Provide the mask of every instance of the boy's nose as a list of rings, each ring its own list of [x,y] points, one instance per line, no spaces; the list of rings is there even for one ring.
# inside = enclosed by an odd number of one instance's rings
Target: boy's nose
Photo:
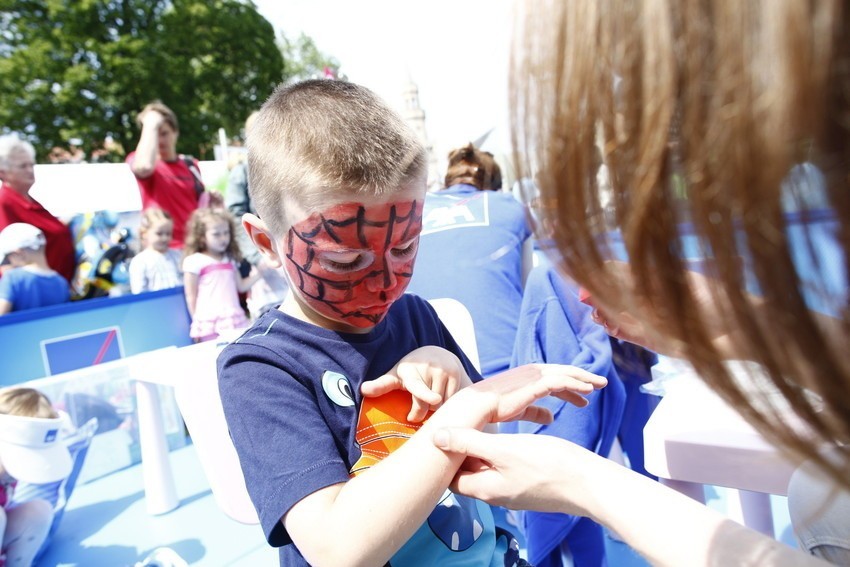
[[[398,278],[393,272],[391,262],[384,259],[382,263],[382,270],[369,279],[365,282],[368,290],[373,292],[394,289],[398,284]]]

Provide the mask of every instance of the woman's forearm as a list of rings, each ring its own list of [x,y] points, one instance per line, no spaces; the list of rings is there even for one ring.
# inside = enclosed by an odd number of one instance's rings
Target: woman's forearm
[[[588,510],[596,521],[607,526],[654,565],[667,566],[747,566],[824,565],[819,560],[728,519],[715,511],[657,482],[636,473],[616,463],[600,458],[597,463],[599,470],[587,476],[596,488],[589,491],[592,497]]]

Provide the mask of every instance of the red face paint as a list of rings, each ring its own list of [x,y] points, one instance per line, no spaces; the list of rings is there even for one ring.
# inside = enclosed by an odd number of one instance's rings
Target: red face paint
[[[383,319],[392,303],[404,293],[412,273],[422,225],[422,201],[410,200],[366,206],[360,203],[344,203],[314,214],[292,226],[285,237],[286,270],[294,288],[304,303],[324,317],[361,329],[371,328]]]

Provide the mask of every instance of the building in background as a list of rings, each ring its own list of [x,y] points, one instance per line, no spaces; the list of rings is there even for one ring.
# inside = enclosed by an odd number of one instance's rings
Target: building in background
[[[410,78],[402,91],[403,103],[401,114],[409,126],[413,129],[428,152],[428,178],[427,183],[428,191],[435,191],[441,189],[443,184],[438,167],[438,162],[432,142],[428,138],[425,124],[426,118],[425,112],[422,108],[419,99],[419,92],[418,85]]]

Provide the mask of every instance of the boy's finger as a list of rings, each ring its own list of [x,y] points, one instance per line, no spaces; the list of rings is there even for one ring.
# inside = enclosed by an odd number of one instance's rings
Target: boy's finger
[[[548,409],[543,407],[531,405],[525,408],[518,414],[502,421],[525,421],[545,425],[551,424],[553,421],[553,413]]]
[[[423,403],[415,397],[413,397],[410,411],[407,418],[409,422],[416,423],[422,422],[427,415],[430,409],[430,405]]]
[[[578,391],[588,393],[596,389],[600,389],[606,386],[608,382],[607,378],[603,376],[597,375],[583,369],[573,366],[569,366],[565,367],[561,366],[556,373],[557,378],[562,380],[565,375],[570,378],[571,387]],[[583,386],[591,386],[588,390]]]
[[[403,387],[399,379],[392,375],[387,374],[374,379],[374,380],[364,382],[361,386],[361,392],[363,396],[370,397],[377,397],[392,391]]]
[[[579,394],[571,391],[565,391],[552,394],[552,395],[562,400],[570,403],[578,407],[585,407],[590,403],[587,399]]]
[[[598,389],[607,385],[607,378],[597,375],[578,367],[569,365],[559,364],[534,364],[539,373],[539,377],[542,378],[545,385],[554,389],[558,389],[555,384],[562,382],[564,377],[569,378],[570,386],[577,385],[580,391],[585,391],[580,384],[584,383],[592,386],[592,389]]]
[[[417,376],[405,381],[403,381],[405,389],[412,395],[415,401],[417,400],[427,406],[440,404],[443,400],[442,396],[438,393],[433,391]]]
[[[532,405],[525,409],[522,416],[518,419],[544,425],[552,424],[553,420],[553,415],[551,411],[544,407],[536,406]]]

